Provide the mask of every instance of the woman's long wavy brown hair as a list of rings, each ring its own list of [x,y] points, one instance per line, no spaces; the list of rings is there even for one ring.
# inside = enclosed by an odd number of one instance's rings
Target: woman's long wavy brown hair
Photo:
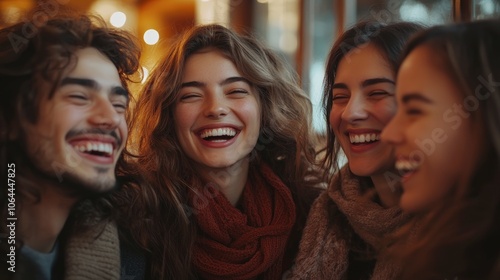
[[[290,70],[277,55],[250,36],[240,35],[220,25],[203,25],[194,27],[169,45],[165,56],[154,69],[139,97],[133,117],[130,121],[131,131],[127,160],[120,163],[121,172],[126,180],[134,180],[136,184],[127,184],[126,189],[135,190],[136,195],[126,199],[134,201],[126,206],[129,212],[128,218],[133,219],[134,238],[150,251],[153,279],[186,279],[194,277],[191,267],[191,250],[196,237],[195,226],[190,217],[196,209],[189,209],[186,196],[188,188],[201,192],[202,183],[192,166],[191,162],[181,148],[174,129],[175,121],[173,114],[181,85],[185,62],[191,55],[208,48],[218,51],[233,62],[240,73],[249,81],[259,94],[262,106],[262,120],[259,140],[251,155],[251,165],[266,162],[281,178],[290,189],[297,204],[300,222],[304,223],[313,196],[309,186],[316,185],[321,174],[315,166],[315,153],[311,127],[311,102],[299,87],[296,73]]]
[[[404,58],[417,48],[430,47],[440,59],[435,63],[440,70],[448,73],[449,77],[460,86],[464,98],[475,98],[479,104],[478,109],[472,112],[470,118],[475,122],[483,122],[486,132],[484,144],[489,151],[476,166],[475,172],[469,182],[463,182],[435,208],[416,217],[414,222],[399,233],[399,241],[393,245],[388,253],[400,260],[404,268],[403,279],[500,279],[500,122],[500,20],[481,21],[433,27],[414,38],[409,43],[404,54]],[[477,92],[488,98],[476,98]]]

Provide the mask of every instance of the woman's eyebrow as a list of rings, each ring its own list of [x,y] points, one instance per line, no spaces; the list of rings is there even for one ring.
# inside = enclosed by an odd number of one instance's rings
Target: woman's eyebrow
[[[370,78],[372,79],[368,79],[362,82],[362,87],[368,87],[368,86],[380,83],[389,83],[394,85],[396,83],[392,80],[387,78]]]
[[[408,93],[403,95],[401,99],[402,103],[405,104],[406,104],[412,101],[419,101],[425,103],[430,104],[434,103],[431,100],[419,93],[415,92],[413,93]]]

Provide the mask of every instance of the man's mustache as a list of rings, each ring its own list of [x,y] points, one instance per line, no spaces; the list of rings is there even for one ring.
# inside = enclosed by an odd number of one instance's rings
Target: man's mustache
[[[100,135],[110,136],[114,138],[117,144],[117,147],[120,147],[122,143],[122,140],[120,136],[116,133],[115,129],[92,128],[91,128],[90,129],[78,130],[73,130],[69,131],[66,137],[66,138],[70,138],[75,137],[81,135],[89,134]]]

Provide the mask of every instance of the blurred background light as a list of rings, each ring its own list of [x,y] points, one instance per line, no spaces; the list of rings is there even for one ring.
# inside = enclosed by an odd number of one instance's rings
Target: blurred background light
[[[145,31],[143,38],[146,44],[151,45],[152,45],[156,44],[159,40],[159,34],[157,30],[153,29],[147,29],[149,30]]]
[[[118,11],[112,14],[110,18],[110,23],[115,27],[122,27],[125,23],[127,19],[126,14],[122,12]]]

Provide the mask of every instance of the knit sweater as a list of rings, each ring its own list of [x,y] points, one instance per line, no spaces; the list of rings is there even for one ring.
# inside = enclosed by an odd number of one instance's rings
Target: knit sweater
[[[115,222],[108,222],[103,224],[97,224],[85,231],[74,231],[62,241],[58,263],[53,275],[54,279],[74,280],[108,280],[131,279],[138,280],[145,279],[145,260],[143,254],[124,243],[120,242],[117,228]],[[0,279],[9,279],[12,277],[23,280],[28,276],[20,276],[27,273],[23,267],[23,263],[17,263],[17,272],[13,273],[7,272],[5,267],[1,266]]]
[[[69,237],[64,248],[64,279],[69,280],[100,279],[105,280],[120,279],[120,249],[117,229],[115,223],[107,223],[102,230],[102,232],[97,231],[95,228],[85,232],[76,233]]]
[[[327,190],[319,196],[312,206],[299,248],[295,264],[287,279],[378,279],[382,280],[396,279],[400,269],[392,263],[382,259],[377,259],[377,251],[384,246],[385,238],[406,222],[408,217],[402,213],[399,207],[385,208],[373,200],[367,199],[365,190],[371,187],[371,179],[354,176],[346,166],[336,175]]]

